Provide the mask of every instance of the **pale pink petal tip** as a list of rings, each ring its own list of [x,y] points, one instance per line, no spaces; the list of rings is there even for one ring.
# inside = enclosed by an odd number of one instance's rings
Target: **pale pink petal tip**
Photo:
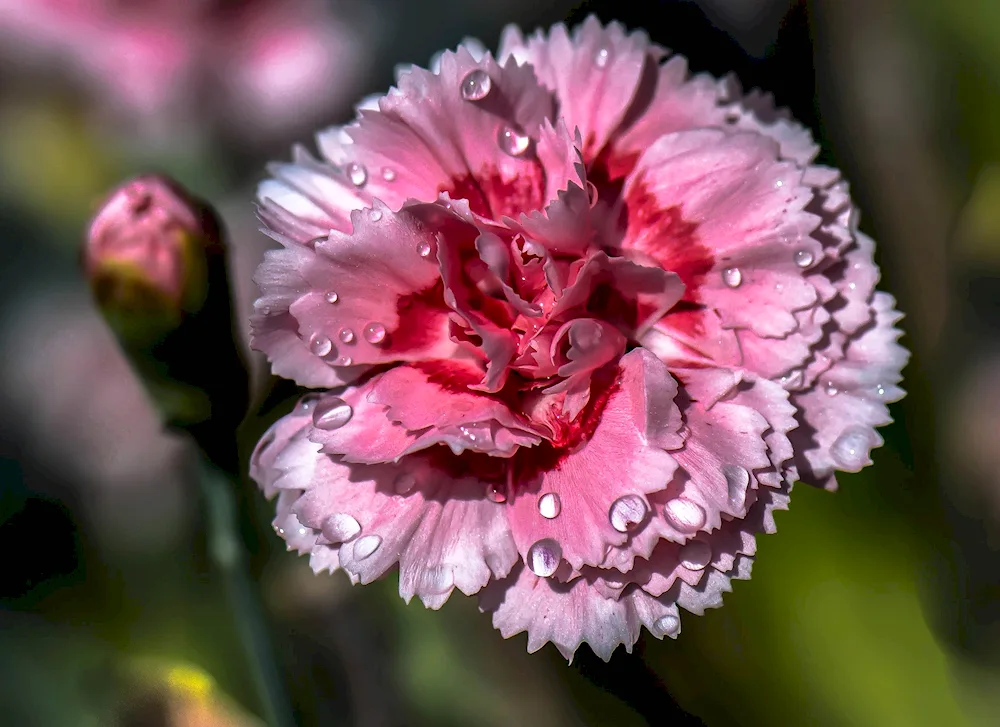
[[[855,472],[870,463],[906,362],[893,298],[878,291],[872,241],[857,229],[857,213],[838,171],[811,164],[816,152],[810,134],[760,94],[743,95],[729,82],[689,74],[686,62],[615,23],[604,27],[593,17],[572,32],[562,26],[528,36],[509,28],[495,57],[473,41],[436,57],[433,69],[405,68],[387,96],[363,103],[354,122],[319,135],[319,158],[296,148],[292,163],[274,165],[258,193],[260,219],[280,248],[269,253],[255,276],[262,292],[252,322],[254,346],[268,355],[275,373],[315,389],[265,435],[251,461],[251,474],[269,497],[277,497],[276,529],[318,571],[344,570],[353,582],[368,583],[398,567],[400,595],[437,609],[455,589],[476,595],[504,637],[525,631],[531,652],[551,641],[568,659],[583,642],[606,660],[619,645],[631,648],[644,627],[657,638],[678,636],[683,613],[718,607],[733,580],[749,578],[758,534],[775,532],[774,511],[787,508],[795,480],[832,488],[836,471]]]

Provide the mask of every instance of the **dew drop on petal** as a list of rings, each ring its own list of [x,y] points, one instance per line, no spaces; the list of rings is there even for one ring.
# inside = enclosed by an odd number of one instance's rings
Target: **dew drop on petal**
[[[345,344],[352,344],[355,340],[355,335],[353,331],[349,328],[342,328],[339,333],[338,337],[341,342]]]
[[[328,303],[332,304],[336,304],[339,300],[339,295],[336,291],[330,290],[325,295],[325,299]]]
[[[394,489],[397,494],[403,495],[408,493],[416,486],[416,479],[411,473],[403,472],[396,477],[394,483]]]
[[[729,464],[723,466],[723,473],[727,483],[727,488],[729,501],[732,506],[741,510],[744,506],[746,499],[746,492],[750,482],[750,473],[742,466]]]
[[[310,338],[309,345],[309,349],[314,355],[322,357],[327,355],[333,350],[333,345],[330,338],[322,334],[315,334]]]
[[[307,414],[312,411],[316,403],[320,400],[321,396],[318,394],[307,394],[300,399],[296,406],[296,413],[301,414]]]
[[[679,633],[680,627],[680,620],[676,615],[668,614],[657,620],[654,624],[656,631],[665,636],[674,637]]]
[[[828,382],[825,386],[825,391],[827,395],[832,397],[838,395],[839,391],[835,384]]]
[[[499,128],[497,138],[497,142],[502,151],[511,156],[520,156],[526,152],[530,143],[530,137],[520,130],[511,126],[504,125]]]
[[[880,384],[875,387],[875,394],[876,396],[881,397],[885,395],[885,387]]]
[[[559,496],[554,493],[546,493],[539,498],[538,503],[538,508],[541,515],[547,519],[553,519],[558,516],[561,510],[561,504]]]
[[[619,498],[612,503],[609,513],[609,518],[612,526],[619,532],[627,532],[636,528],[646,517],[648,508],[642,497],[635,494],[629,494]]]
[[[488,499],[496,503],[503,503],[507,500],[506,489],[505,485],[498,483],[489,483],[486,488],[486,494]]]
[[[422,241],[416,245],[416,250],[418,255],[423,258],[428,258],[431,254],[433,250],[433,247],[431,243],[427,241]]]
[[[711,561],[712,553],[711,548],[708,543],[701,541],[690,541],[683,546],[679,552],[680,564],[684,567],[690,570],[703,570]]]
[[[333,543],[337,543],[348,542],[359,534],[362,528],[359,522],[352,516],[346,513],[336,513],[327,518],[323,525],[322,530],[324,536]]]
[[[333,363],[333,365],[338,366],[351,366],[353,363],[353,359],[349,356],[339,356]]]
[[[313,423],[316,428],[329,431],[339,429],[348,423],[353,415],[353,409],[347,402],[337,397],[332,397],[321,400],[313,409]]]
[[[366,184],[368,177],[367,169],[363,165],[356,162],[352,162],[346,166],[347,175],[351,183],[357,187],[361,187]]]
[[[813,264],[814,258],[812,252],[806,249],[800,249],[794,253],[794,260],[796,265],[801,268],[806,268]]]
[[[492,80],[488,73],[479,68],[468,73],[462,80],[460,86],[462,98],[468,101],[479,101],[483,99],[490,93],[492,86]]]
[[[372,344],[376,344],[380,343],[385,339],[386,333],[385,327],[381,323],[373,321],[367,324],[363,331],[363,335],[366,341]]]
[[[560,546],[555,540],[549,538],[536,541],[528,550],[528,565],[531,571],[537,576],[546,578],[554,574],[557,569],[562,556],[562,551]]]
[[[831,446],[830,451],[831,458],[841,467],[847,471],[858,471],[864,467],[868,460],[869,450],[873,442],[867,428],[860,425],[853,425],[844,430]]]
[[[742,282],[742,274],[738,267],[733,267],[729,268],[726,268],[722,273],[723,282],[730,288],[736,288],[740,286]]]
[[[670,500],[664,507],[664,513],[671,525],[681,532],[694,532],[703,527],[706,521],[706,514],[704,509],[696,503],[686,498],[681,497]]]
[[[369,220],[374,223],[381,220],[383,215],[382,212],[376,209],[369,210]]]
[[[610,51],[606,48],[601,48],[595,53],[594,62],[597,67],[602,68],[606,67],[610,59]]]
[[[382,176],[383,180],[387,182],[393,182],[396,178],[396,172],[392,168],[388,167],[384,167],[382,170]]]
[[[353,552],[355,558],[360,561],[370,557],[380,546],[382,542],[382,538],[377,535],[367,535],[360,538],[354,543]]]

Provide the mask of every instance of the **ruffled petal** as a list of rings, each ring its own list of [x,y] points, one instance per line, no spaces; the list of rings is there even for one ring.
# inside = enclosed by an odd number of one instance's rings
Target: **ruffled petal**
[[[886,404],[902,398],[904,392],[897,386],[910,354],[896,342],[902,332],[894,326],[902,316],[895,308],[895,301],[889,294],[877,292],[871,304],[875,315],[873,323],[848,344],[843,358],[831,366],[808,391],[793,394],[793,403],[798,406],[801,426],[790,435],[796,451],[795,460],[802,480],[831,490],[837,486],[834,471],[857,472],[871,463],[869,451],[883,443],[875,428],[892,422]]]
[[[566,452],[556,449],[554,461],[546,461],[544,453],[526,452],[526,462],[517,461],[516,479],[509,510],[512,531],[519,550],[529,565],[538,554],[537,546],[554,555],[556,562],[564,558],[574,569],[603,562],[608,547],[625,544],[629,532],[647,524],[649,511],[648,495],[666,487],[677,465],[665,448],[679,446],[680,440],[676,433],[680,423],[673,401],[677,386],[664,365],[648,352],[638,348],[621,358],[617,381],[606,396],[596,427],[584,446]]]

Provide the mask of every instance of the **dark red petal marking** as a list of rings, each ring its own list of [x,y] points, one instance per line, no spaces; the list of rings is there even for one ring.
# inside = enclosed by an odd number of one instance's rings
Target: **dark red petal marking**
[[[442,281],[438,280],[430,287],[418,292],[402,296],[397,299],[396,307],[399,323],[397,327],[387,333],[383,346],[387,351],[401,353],[430,345],[445,329],[444,324],[451,311],[444,302]]]
[[[541,165],[536,163],[532,167],[534,173],[521,174],[507,181],[503,179],[496,167],[486,167],[477,174],[471,174],[458,178],[452,178],[450,185],[446,184],[439,187],[439,192],[446,192],[454,199],[467,199],[472,211],[481,216],[498,220],[505,215],[515,218],[520,214],[542,209],[545,205],[543,194],[545,180]]]

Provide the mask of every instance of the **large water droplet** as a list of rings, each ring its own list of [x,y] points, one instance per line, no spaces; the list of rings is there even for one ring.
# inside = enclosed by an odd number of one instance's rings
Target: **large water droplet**
[[[868,429],[861,425],[854,425],[845,429],[830,447],[831,458],[846,471],[860,471],[868,461],[869,450],[872,444],[872,439]]]
[[[369,220],[374,223],[381,220],[383,215],[382,212],[376,209],[369,210]]]
[[[397,494],[403,495],[408,493],[416,486],[416,479],[411,473],[403,472],[397,476],[394,482],[394,489]]]
[[[750,482],[750,474],[746,469],[738,465],[731,465],[723,465],[723,471],[727,484],[728,496],[731,506],[736,508],[742,510],[746,500],[746,492]]]
[[[461,82],[460,87],[461,94],[464,99],[468,101],[479,101],[483,99],[490,93],[492,86],[492,81],[488,73],[480,69],[476,69],[467,74]]]
[[[315,355],[320,357],[328,355],[333,350],[333,345],[330,338],[322,334],[315,334],[310,338],[309,345],[310,351]]]
[[[641,496],[634,494],[629,494],[619,498],[612,503],[609,513],[609,518],[612,526],[619,532],[627,532],[636,528],[645,518],[649,508]]]
[[[360,538],[354,543],[353,552],[355,558],[360,561],[369,557],[378,549],[382,542],[382,538],[377,535],[367,535]]]
[[[601,48],[595,53],[594,62],[597,67],[602,68],[606,67],[610,59],[610,51],[606,48]]]
[[[351,183],[357,187],[361,187],[366,184],[368,177],[367,170],[364,165],[355,162],[351,162],[346,168],[347,175]]]
[[[336,513],[327,518],[323,525],[322,531],[324,536],[332,543],[337,543],[348,542],[360,533],[362,528],[359,522],[352,516],[346,513]]]
[[[333,365],[338,366],[351,366],[353,363],[353,359],[349,356],[341,356],[334,360]]]
[[[489,483],[486,488],[486,495],[489,500],[496,503],[503,503],[507,500],[506,487],[505,485],[498,483]]]
[[[742,282],[742,274],[738,267],[733,267],[729,268],[726,268],[722,273],[723,282],[729,287],[736,288],[740,286]]]
[[[380,343],[385,339],[386,333],[385,327],[381,323],[373,321],[367,324],[363,331],[363,335],[366,341],[372,344],[376,344]]]
[[[388,167],[384,167],[382,170],[382,176],[383,180],[387,182],[393,182],[396,178],[396,172],[392,168]]]
[[[561,502],[559,496],[554,493],[546,493],[539,498],[538,503],[538,509],[543,518],[552,519],[558,516],[561,510]]]
[[[315,407],[313,413],[313,423],[316,428],[330,431],[340,428],[349,422],[353,415],[353,409],[347,402],[337,397],[330,397],[320,401]]]
[[[338,337],[341,342],[345,344],[352,344],[355,340],[355,335],[353,331],[349,328],[342,328],[339,332]]]
[[[426,241],[422,241],[416,245],[416,250],[418,255],[423,258],[429,258],[433,251],[433,246],[430,242]]]
[[[338,303],[339,299],[339,295],[336,291],[330,290],[325,295],[325,299],[328,303],[333,304]]]
[[[706,514],[704,509],[697,503],[682,497],[670,500],[664,507],[664,514],[673,526],[681,532],[694,532],[703,527],[706,521]]]
[[[680,630],[680,620],[676,615],[668,614],[658,619],[654,624],[654,628],[661,634],[670,637],[676,637]]]
[[[554,574],[558,567],[562,554],[561,547],[555,540],[548,538],[536,542],[528,550],[528,566],[533,573],[540,577],[548,577]]]
[[[497,138],[497,142],[500,148],[506,153],[511,156],[520,156],[526,152],[530,143],[530,137],[520,130],[514,127],[504,125],[499,128]]]
[[[711,562],[712,554],[711,548],[706,542],[700,541],[690,541],[681,548],[679,555],[681,565],[690,570],[702,570]]]
[[[796,265],[801,268],[806,268],[813,264],[814,257],[811,251],[804,249],[797,250],[794,255],[794,260]]]

